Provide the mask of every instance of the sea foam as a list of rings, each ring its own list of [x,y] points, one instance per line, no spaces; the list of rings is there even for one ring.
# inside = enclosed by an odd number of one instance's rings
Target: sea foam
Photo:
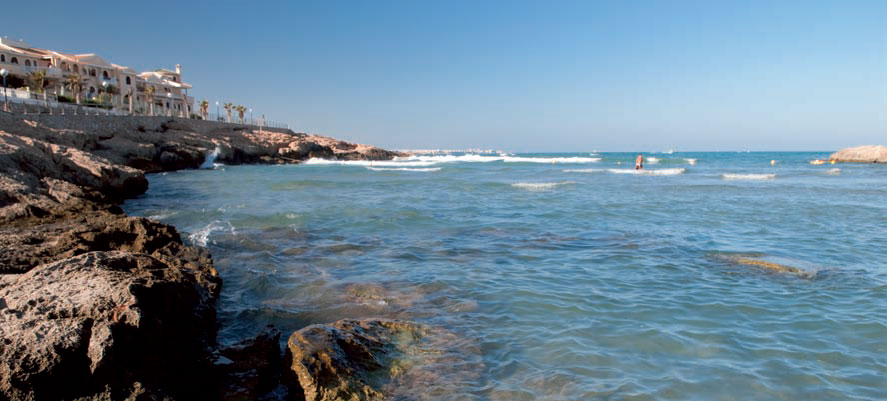
[[[777,174],[733,174],[730,173],[726,174],[722,174],[722,178],[726,180],[771,180],[776,178]]]
[[[687,169],[681,168],[668,168],[664,169],[607,169],[608,172],[615,174],[625,174],[648,175],[677,175],[685,173]]]
[[[366,168],[373,171],[397,171],[420,172],[433,172],[440,171],[442,167],[422,168],[418,168],[396,167],[375,167],[367,166]]]
[[[212,169],[216,166],[214,162],[220,152],[220,150],[217,146],[206,158],[204,162],[198,167],[201,169]]]
[[[511,186],[516,188],[523,189],[531,191],[540,191],[551,190],[559,186],[566,185],[570,185],[575,184],[575,182],[569,181],[563,181],[561,182],[520,182],[511,184]]]
[[[207,245],[211,236],[214,232],[222,232],[227,231],[236,236],[236,230],[229,222],[225,221],[215,220],[206,226],[189,235],[188,238],[194,244],[204,247]]]

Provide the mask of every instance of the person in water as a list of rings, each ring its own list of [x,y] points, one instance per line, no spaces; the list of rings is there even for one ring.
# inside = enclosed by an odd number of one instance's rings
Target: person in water
[[[644,159],[642,155],[640,153],[637,155],[635,169],[638,170],[643,169],[643,165]]]

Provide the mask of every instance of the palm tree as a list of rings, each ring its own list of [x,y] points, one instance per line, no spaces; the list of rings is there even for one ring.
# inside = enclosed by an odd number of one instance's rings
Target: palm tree
[[[46,70],[36,70],[28,74],[27,81],[28,86],[31,90],[36,92],[41,93],[46,85],[47,81],[46,76]]]
[[[84,81],[79,74],[72,74],[66,78],[65,87],[74,92],[75,100],[76,104],[80,105],[80,97],[82,90]]]
[[[199,111],[204,120],[208,120],[208,112],[209,104],[208,100],[203,99],[199,104]]]
[[[244,122],[244,115],[247,109],[246,107],[242,105],[238,105],[236,108],[236,110],[238,113],[239,119],[241,124],[245,123]]]
[[[231,123],[232,121],[232,113],[234,109],[234,104],[230,102],[226,102],[223,107],[225,109],[227,116],[227,122]]]
[[[149,105],[150,110],[149,115],[152,116],[154,115],[154,101],[155,89],[153,85],[146,85],[144,92],[146,97],[146,100],[149,102],[150,106]]]

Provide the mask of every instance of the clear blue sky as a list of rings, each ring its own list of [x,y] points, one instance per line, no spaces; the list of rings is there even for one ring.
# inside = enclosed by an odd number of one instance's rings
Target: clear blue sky
[[[887,1],[537,1],[417,1],[297,2],[222,1],[178,3],[71,1],[12,2],[4,5],[0,35],[24,39],[35,46],[73,52],[95,52],[116,63],[146,70],[180,63],[197,99],[228,100],[263,111],[269,119],[285,121],[297,129],[392,148],[492,148],[515,151],[641,150],[828,150],[851,145],[887,143]]]

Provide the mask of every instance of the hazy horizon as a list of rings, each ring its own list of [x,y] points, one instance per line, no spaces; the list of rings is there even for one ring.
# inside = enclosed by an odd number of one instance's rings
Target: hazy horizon
[[[2,35],[43,48],[80,53],[94,52],[110,61],[142,70],[183,65],[184,80],[194,85],[194,98],[248,105],[271,120],[287,122],[294,129],[390,148],[490,148],[516,152],[567,152],[577,149],[608,151],[745,151],[795,151],[887,143],[887,2],[872,1],[711,4],[707,2],[505,2],[426,4],[407,2],[328,4],[219,3],[185,3],[170,9],[145,8],[142,4],[92,3],[94,8],[66,2],[19,3],[7,5]]]

